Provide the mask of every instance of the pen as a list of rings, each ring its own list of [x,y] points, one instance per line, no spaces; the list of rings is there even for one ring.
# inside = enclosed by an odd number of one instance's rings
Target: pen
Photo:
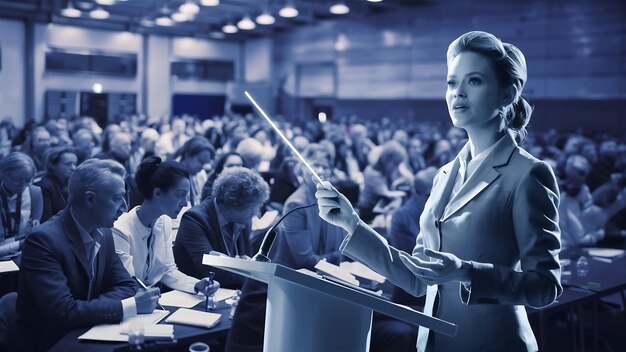
[[[148,288],[140,279],[135,276],[132,276],[133,279],[144,289],[148,289]],[[157,305],[161,310],[165,310],[165,308],[158,303],[158,301],[157,300]]]

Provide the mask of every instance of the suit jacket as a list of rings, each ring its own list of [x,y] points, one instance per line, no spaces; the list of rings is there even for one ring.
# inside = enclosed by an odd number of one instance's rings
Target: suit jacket
[[[136,285],[127,272],[116,253],[110,229],[99,229],[104,235],[96,258],[97,262],[91,297],[88,297],[89,283],[88,257],[80,235],[68,207],[37,228],[26,239],[22,254],[16,306],[17,315],[16,332],[16,350],[35,351],[46,350],[72,329],[85,326],[119,323],[123,317],[122,300],[133,296],[136,292]]]
[[[214,202],[211,197],[200,204],[191,208],[183,215],[173,249],[175,261],[180,271],[186,274],[200,279],[208,276],[211,271],[216,274],[215,278],[220,282],[221,287],[240,289],[245,279],[244,277],[224,270],[202,264],[203,255],[213,250],[226,254],[228,252],[225,246],[218,220]],[[251,230],[251,221],[246,224],[238,239],[237,246],[239,255],[252,255],[252,250],[249,241]]]
[[[67,185],[64,185],[56,176],[45,173],[39,181],[35,184],[41,188],[43,199],[43,213],[41,219],[42,223],[50,218],[67,206],[68,194]]]
[[[399,251],[389,245],[384,238],[362,223],[341,246],[345,254],[366,264],[415,296],[426,294],[424,313],[458,324],[458,336],[451,338],[420,327],[417,345],[419,351],[537,351],[537,345],[527,318],[524,306],[543,307],[553,302],[562,293],[558,255],[560,248],[560,232],[558,224],[559,193],[555,177],[549,165],[531,156],[507,136],[503,144],[493,151],[467,180],[451,200],[450,196],[459,167],[459,157],[441,168],[435,178],[433,188],[420,219],[420,231],[412,254],[430,260],[423,254],[425,247],[452,253],[462,259],[471,261],[471,290],[457,282],[428,286],[421,282],[399,259]],[[469,152],[467,144],[459,155]]]
[[[338,265],[342,257],[340,252],[339,247],[345,236],[345,231],[341,228],[330,224],[322,220],[319,216],[317,206],[296,210],[284,219],[276,238],[276,250],[275,261],[284,265],[297,269],[304,268],[315,271],[314,267],[321,259],[325,259],[329,262]],[[306,184],[302,184],[286,201],[283,213],[284,214],[296,207],[311,204],[316,204],[315,191]]]

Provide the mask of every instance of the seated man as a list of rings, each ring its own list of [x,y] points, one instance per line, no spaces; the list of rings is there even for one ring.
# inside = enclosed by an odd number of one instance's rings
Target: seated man
[[[15,340],[15,351],[42,351],[48,349],[72,329],[100,324],[114,324],[139,313],[151,313],[156,305],[160,293],[158,288],[136,291],[136,285],[124,267],[115,251],[111,230],[114,221],[126,210],[124,182],[125,170],[119,163],[109,160],[89,159],[79,166],[69,180],[69,206],[40,226],[35,228],[25,241],[22,257],[16,306],[17,316]]]
[[[268,198],[269,186],[258,173],[243,167],[234,167],[223,171],[213,184],[213,195],[202,203],[193,207],[183,215],[173,249],[175,261],[180,271],[186,274],[200,279],[208,276],[210,271],[214,272],[222,287],[231,288],[241,288],[245,277],[202,264],[203,255],[215,250],[231,257],[246,256],[252,256],[252,249],[250,244],[251,222],[252,217],[258,213],[260,208]]]

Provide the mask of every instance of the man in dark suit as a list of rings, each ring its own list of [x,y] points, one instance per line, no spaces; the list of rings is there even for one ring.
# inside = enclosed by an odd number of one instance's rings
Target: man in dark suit
[[[16,306],[17,316],[15,340],[15,351],[41,351],[49,348],[69,331],[78,327],[119,323],[122,319],[141,313],[149,313],[153,311],[159,296],[158,288],[137,291],[136,286],[116,254],[110,228],[115,220],[126,210],[124,183],[125,170],[119,163],[109,160],[89,159],[76,169],[69,182],[69,206],[34,230],[27,238],[23,249]]]
[[[188,275],[198,278],[208,277],[210,271],[214,272],[222,287],[231,288],[241,288],[245,277],[202,264],[203,255],[215,250],[231,257],[248,256],[253,255],[250,240],[252,217],[257,214],[260,208],[268,198],[269,186],[257,172],[243,167],[234,167],[223,171],[214,183],[212,196],[199,205],[193,207],[183,215],[173,249],[175,260],[180,271]]]

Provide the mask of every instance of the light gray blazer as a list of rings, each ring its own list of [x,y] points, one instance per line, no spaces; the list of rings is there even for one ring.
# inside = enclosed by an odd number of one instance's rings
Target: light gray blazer
[[[453,161],[441,168],[436,175],[431,193],[420,219],[420,231],[412,255],[428,259],[422,252],[427,248],[453,253],[461,259],[471,261],[471,287],[469,291],[458,282],[429,286],[420,281],[400,260],[399,251],[389,245],[384,238],[362,223],[342,244],[341,249],[345,255],[364,263],[387,278],[392,282],[415,296],[427,295],[424,313],[458,324],[458,336],[451,338],[420,326],[417,343],[418,351],[537,351],[537,344],[528,321],[524,306],[541,307],[551,304],[562,292],[558,254],[560,250],[560,232],[558,224],[559,192],[555,177],[549,165],[535,158],[519,147],[508,134],[502,142],[466,181],[453,199],[449,199],[459,167],[459,158],[470,151],[467,144]]]

